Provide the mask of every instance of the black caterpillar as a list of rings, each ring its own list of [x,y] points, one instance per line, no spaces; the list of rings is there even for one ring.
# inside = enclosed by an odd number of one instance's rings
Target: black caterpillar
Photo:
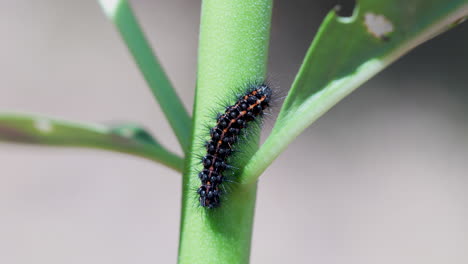
[[[208,208],[214,208],[220,206],[220,196],[222,193],[220,186],[224,179],[223,172],[228,167],[227,160],[233,152],[232,146],[236,143],[241,132],[246,127],[248,122],[255,120],[259,116],[263,116],[264,111],[269,105],[273,91],[266,84],[257,85],[249,89],[244,95],[240,96],[236,103],[232,106],[228,106],[223,114],[218,114],[216,125],[210,129],[210,139],[206,144],[206,154],[202,159],[202,163],[204,168],[198,175],[201,181],[201,185],[198,190],[200,206]]]

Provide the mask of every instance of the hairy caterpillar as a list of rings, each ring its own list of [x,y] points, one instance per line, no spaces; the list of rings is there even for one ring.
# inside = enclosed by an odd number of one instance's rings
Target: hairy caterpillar
[[[233,146],[238,140],[239,136],[247,126],[247,123],[255,120],[259,117],[262,117],[271,100],[272,92],[271,88],[264,84],[252,86],[232,105],[227,107],[224,113],[218,115],[216,125],[210,129],[210,138],[206,143],[206,155],[202,157],[203,170],[198,174],[201,184],[197,191],[199,198],[200,206],[207,208],[214,208],[220,206],[220,196],[222,193],[220,186],[224,180],[223,173],[228,166],[228,159],[233,152]]]

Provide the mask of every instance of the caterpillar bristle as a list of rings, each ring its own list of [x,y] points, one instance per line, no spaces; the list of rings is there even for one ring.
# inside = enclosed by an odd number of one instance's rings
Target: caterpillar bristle
[[[257,125],[258,121],[264,115],[264,111],[269,107],[272,95],[272,91],[267,84],[254,85],[250,84],[245,93],[237,96],[238,100],[233,104],[226,107],[224,113],[216,113],[216,125],[208,129],[210,137],[204,144],[206,151],[204,155],[200,158],[203,169],[198,174],[201,184],[197,191],[199,198],[199,202],[201,206],[209,209],[219,207],[221,203],[221,195],[226,192],[226,187],[222,182],[236,182],[224,176],[226,170],[230,171],[238,168],[233,165],[228,163],[229,158],[235,153],[240,152],[232,148],[239,140],[245,138],[245,131],[249,124],[253,123]]]

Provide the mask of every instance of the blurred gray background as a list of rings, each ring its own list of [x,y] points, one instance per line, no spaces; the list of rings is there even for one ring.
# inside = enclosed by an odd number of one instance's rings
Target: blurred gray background
[[[300,136],[263,175],[260,182],[251,263],[383,264],[390,263],[468,263],[468,65],[468,23],[457,28],[423,45],[390,67],[345,99]],[[80,149],[41,148],[0,143],[0,263],[18,264],[35,263],[60,264],[104,263],[125,264],[175,263],[177,252],[181,177],[175,172],[145,160],[114,153]],[[158,138],[175,151],[181,152],[171,131],[113,26],[107,21],[95,1],[23,0],[10,1],[0,0],[0,111],[31,112],[82,121],[136,121],[146,125]],[[132,3],[151,42],[188,109],[192,108],[194,90],[200,2],[192,0],[136,1]],[[275,1],[269,71],[274,83],[284,88],[289,86],[324,15],[333,5],[333,1]]]

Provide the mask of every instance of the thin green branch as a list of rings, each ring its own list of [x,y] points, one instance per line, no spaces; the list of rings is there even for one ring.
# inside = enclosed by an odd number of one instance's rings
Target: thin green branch
[[[143,75],[166,117],[176,136],[184,152],[187,153],[189,147],[192,121],[182,102],[175,91],[146,38],[129,4],[126,0],[98,0],[108,17],[116,26]]]
[[[142,157],[162,164],[177,171],[181,172],[183,168],[183,159],[175,154],[167,150],[155,140],[151,136],[148,132],[137,126],[129,124],[120,126],[110,127],[99,125],[85,124],[66,121],[37,116],[17,114],[5,114],[0,114],[0,141],[50,146],[83,147],[119,152]]]

